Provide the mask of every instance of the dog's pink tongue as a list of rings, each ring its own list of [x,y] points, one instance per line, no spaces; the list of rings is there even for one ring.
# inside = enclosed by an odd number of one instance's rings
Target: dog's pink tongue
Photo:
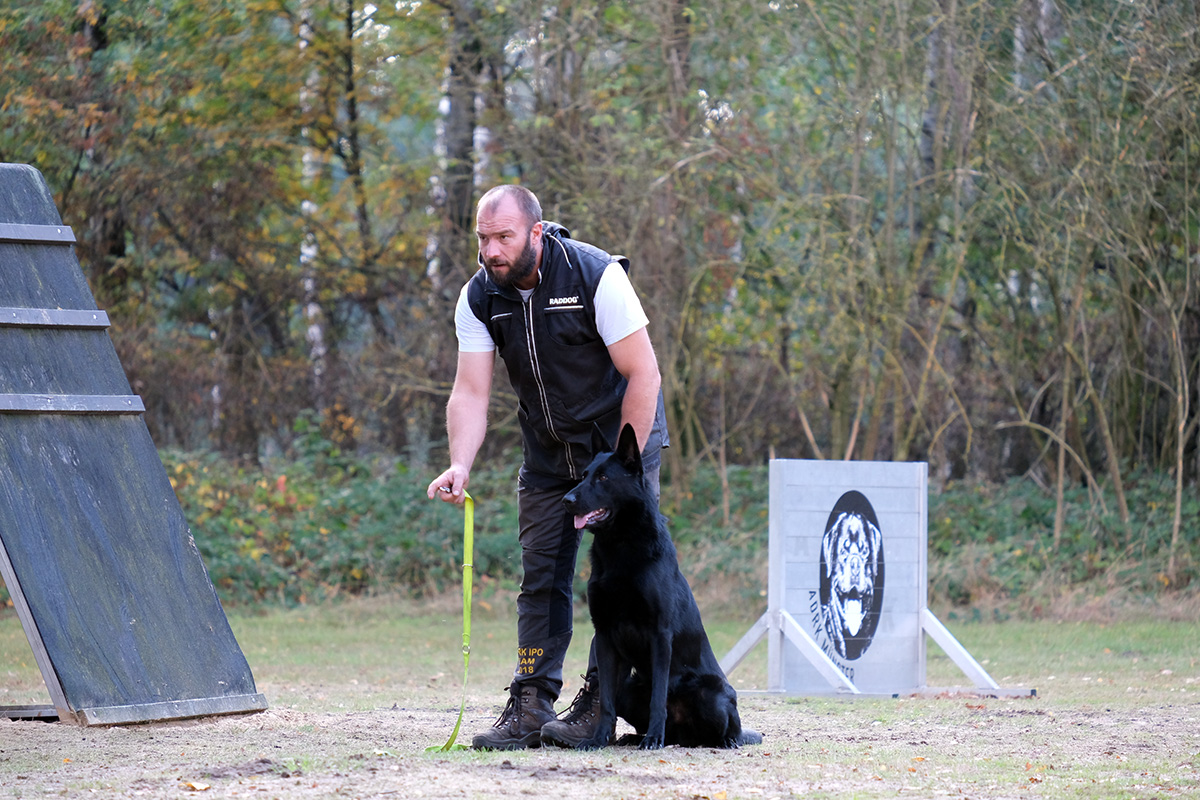
[[[576,515],[574,518],[574,525],[577,530],[584,528],[587,524],[590,518],[590,515]]]

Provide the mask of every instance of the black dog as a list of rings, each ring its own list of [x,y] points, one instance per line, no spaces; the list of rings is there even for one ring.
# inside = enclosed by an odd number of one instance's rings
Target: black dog
[[[595,535],[591,551],[592,572],[586,589],[594,627],[601,715],[596,736],[579,744],[580,750],[607,746],[613,739],[618,714],[636,729],[637,735],[629,738],[643,749],[657,749],[667,744],[729,748],[762,742],[761,734],[741,728],[735,690],[729,685],[709,644],[693,594],[678,568],[676,552],[653,493],[645,481],[639,448],[631,425],[623,427],[615,453],[602,452],[590,464],[581,483],[563,498],[568,511],[575,515],[576,528],[589,527]],[[609,449],[605,443],[594,442],[596,452]]]

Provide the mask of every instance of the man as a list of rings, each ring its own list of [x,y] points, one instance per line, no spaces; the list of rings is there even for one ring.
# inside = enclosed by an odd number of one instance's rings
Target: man
[[[553,706],[562,688],[562,668],[572,629],[572,586],[580,536],[561,499],[579,480],[592,455],[592,432],[596,427],[613,443],[624,422],[632,425],[642,448],[647,476],[657,491],[661,448],[668,445],[660,375],[646,327],[649,323],[627,276],[629,261],[573,239],[564,227],[541,219],[541,206],[532,192],[520,186],[500,185],[485,193],[476,207],[480,269],[461,291],[455,317],[459,346],[457,373],[446,411],[451,466],[429,484],[428,495],[462,504],[475,456],[484,438],[495,355],[499,351],[518,399],[524,458],[518,477],[519,529],[524,574],[518,599],[518,659],[506,707],[492,728],[472,740],[476,749],[517,749],[549,743],[570,747],[591,736],[599,707],[592,657],[583,688],[562,719],[556,719]]]

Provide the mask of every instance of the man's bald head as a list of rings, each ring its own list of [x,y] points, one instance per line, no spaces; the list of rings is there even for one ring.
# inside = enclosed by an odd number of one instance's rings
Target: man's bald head
[[[542,209],[536,196],[529,190],[522,186],[511,184],[503,184],[494,187],[486,192],[480,199],[478,203],[477,211],[491,210],[506,198],[510,198],[516,204],[519,211],[527,223],[527,227],[531,227],[542,220]]]

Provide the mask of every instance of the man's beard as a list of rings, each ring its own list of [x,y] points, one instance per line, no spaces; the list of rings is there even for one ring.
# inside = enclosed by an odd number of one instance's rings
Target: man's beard
[[[501,288],[508,288],[532,275],[536,267],[536,255],[531,244],[531,237],[528,233],[526,243],[522,251],[512,263],[507,265],[508,269],[503,276],[499,275],[494,271],[494,267],[506,265],[503,261],[496,259],[484,262],[485,269],[495,284]]]

